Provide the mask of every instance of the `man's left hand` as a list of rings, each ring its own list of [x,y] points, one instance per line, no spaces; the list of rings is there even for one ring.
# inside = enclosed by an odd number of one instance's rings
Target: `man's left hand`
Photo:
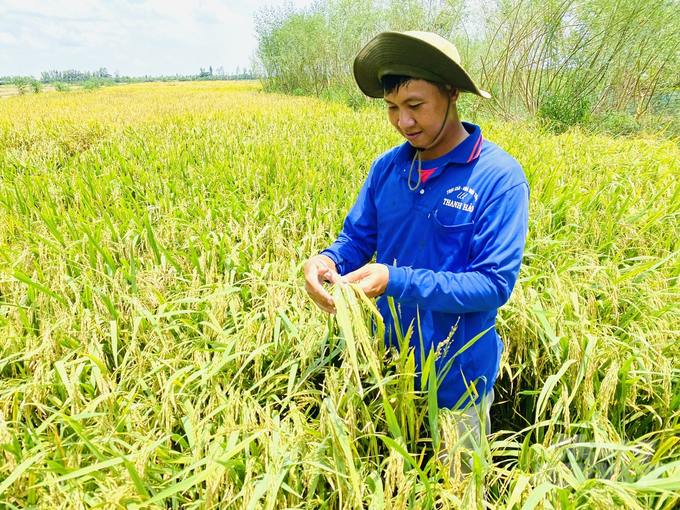
[[[367,297],[371,298],[382,295],[386,290],[389,280],[389,271],[387,266],[383,264],[373,263],[364,266],[359,269],[348,274],[342,277],[342,282],[347,283],[358,283],[361,288]]]

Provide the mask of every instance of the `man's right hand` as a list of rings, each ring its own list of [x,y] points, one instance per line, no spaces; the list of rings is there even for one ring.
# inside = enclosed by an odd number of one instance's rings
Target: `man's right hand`
[[[336,266],[332,259],[325,255],[315,255],[306,262],[304,270],[305,276],[305,289],[316,305],[321,309],[329,313],[336,313],[334,302],[331,296],[322,285],[325,280],[335,284],[339,279]]]

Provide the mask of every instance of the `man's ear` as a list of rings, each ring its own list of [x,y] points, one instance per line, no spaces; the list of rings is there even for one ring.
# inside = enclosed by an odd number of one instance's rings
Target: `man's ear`
[[[451,88],[449,92],[450,93],[450,97],[453,103],[455,104],[457,101],[459,97],[460,93],[460,89],[455,88]]]
[[[455,104],[457,102],[460,92],[460,90],[451,86],[447,84],[445,87],[446,94],[450,101],[451,101]]]

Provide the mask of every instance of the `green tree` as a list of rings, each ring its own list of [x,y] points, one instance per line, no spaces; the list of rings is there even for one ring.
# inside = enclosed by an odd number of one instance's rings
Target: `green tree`
[[[329,78],[328,38],[324,34],[326,23],[322,14],[314,10],[296,12],[291,5],[280,8],[265,8],[256,15],[256,30],[258,41],[256,60],[265,76],[265,83],[268,88],[290,93],[313,94],[319,95],[328,86]]]
[[[11,82],[17,88],[19,95],[24,95],[30,90],[38,94],[41,90],[41,83],[32,77],[14,77]]]
[[[573,124],[583,120],[593,113],[605,111],[633,112],[639,115],[647,111],[654,95],[668,88],[672,75],[678,64],[678,51],[680,43],[680,3],[676,0],[636,0],[632,2],[592,0],[500,0],[487,9],[483,25],[483,49],[480,55],[481,73],[484,83],[493,91],[495,112],[505,115],[539,114],[560,123]]]
[[[363,104],[365,100],[354,84],[351,67],[355,55],[364,44],[382,30],[426,30],[438,33],[456,44],[467,69],[481,81],[482,87],[492,92],[493,101],[469,100],[504,117],[538,115],[562,129],[605,112],[624,112],[639,116],[649,111],[663,97],[672,98],[680,80],[680,0],[474,0],[366,0],[318,0],[308,8],[296,9],[289,3],[283,7],[262,9],[254,16],[258,43],[254,63],[269,90],[316,95],[338,95],[351,104]]]

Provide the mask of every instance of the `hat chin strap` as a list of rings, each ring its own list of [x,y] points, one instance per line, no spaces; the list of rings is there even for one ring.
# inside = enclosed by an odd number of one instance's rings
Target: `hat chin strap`
[[[414,147],[416,151],[413,158],[411,165],[408,178],[408,185],[410,190],[413,191],[417,190],[419,188],[422,181],[421,156],[421,152],[427,149],[427,147]],[[447,108],[445,118],[439,131],[435,137],[434,137],[429,145],[430,148],[436,141],[442,133],[448,119],[450,108],[451,102],[451,98],[449,98],[449,102]],[[416,158],[418,159],[418,180],[414,188],[411,185],[411,178],[412,172]]]
[[[447,108],[445,115],[445,117],[440,129],[437,134],[430,143],[427,147],[414,147],[416,151],[421,152],[427,150],[427,148],[432,146],[437,140],[442,133],[445,127],[447,121],[450,110],[451,102],[451,97],[449,97]],[[418,159],[420,160],[420,156]]]

